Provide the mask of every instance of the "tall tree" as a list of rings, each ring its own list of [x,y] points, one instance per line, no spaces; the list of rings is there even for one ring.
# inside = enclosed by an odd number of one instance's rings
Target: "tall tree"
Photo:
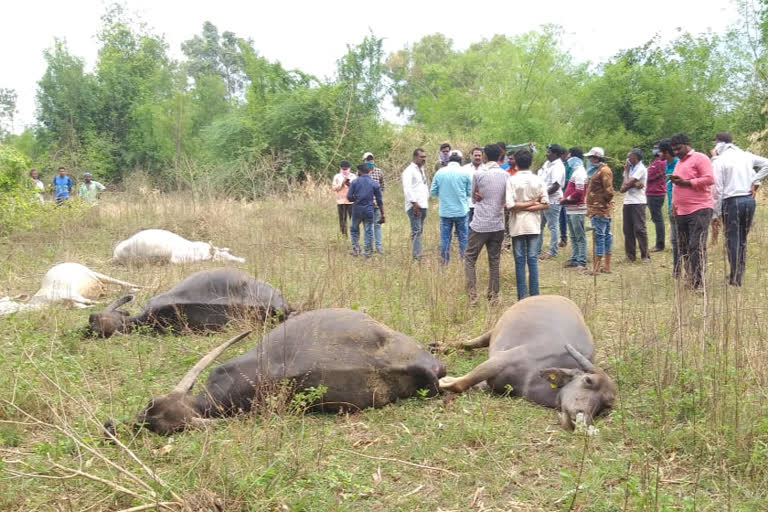
[[[220,36],[217,27],[207,20],[203,25],[202,33],[182,43],[182,51],[187,58],[186,65],[190,75],[196,80],[206,76],[220,76],[226,86],[227,98],[230,102],[242,99],[247,81],[245,70],[245,60],[241,52],[240,41],[233,32],[225,31]]]
[[[0,136],[2,136],[4,132],[11,132],[13,129],[13,122],[16,111],[17,94],[15,90],[7,88],[0,88]]]

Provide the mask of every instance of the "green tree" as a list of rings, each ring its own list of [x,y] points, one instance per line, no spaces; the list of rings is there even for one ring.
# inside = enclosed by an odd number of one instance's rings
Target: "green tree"
[[[16,111],[17,94],[15,90],[6,88],[0,88],[0,137],[2,137],[5,132],[11,132],[13,129],[13,122]]]

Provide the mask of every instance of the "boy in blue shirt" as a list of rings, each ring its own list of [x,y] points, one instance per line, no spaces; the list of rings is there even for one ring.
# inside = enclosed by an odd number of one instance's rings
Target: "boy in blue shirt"
[[[52,183],[55,193],[56,204],[60,205],[69,199],[71,191],[74,186],[74,182],[67,174],[65,167],[61,166],[58,170],[58,175],[54,177]]]
[[[352,244],[352,255],[356,256],[360,254],[359,241],[360,230],[359,225],[363,221],[364,229],[364,255],[366,259],[371,257],[373,251],[374,197],[381,213],[379,223],[385,223],[384,204],[379,183],[370,177],[370,167],[361,163],[358,167],[358,177],[350,185],[347,194],[347,199],[354,202],[352,210],[350,229],[350,236]]]

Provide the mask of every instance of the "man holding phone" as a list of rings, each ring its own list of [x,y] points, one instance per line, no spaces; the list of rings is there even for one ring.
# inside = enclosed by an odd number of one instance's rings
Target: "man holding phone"
[[[340,171],[334,177],[332,183],[332,188],[336,195],[336,200],[339,219],[339,225],[341,233],[346,237],[347,235],[347,222],[351,215],[351,209],[353,202],[347,199],[347,195],[351,182],[356,179],[356,175],[350,172],[350,163],[346,160],[340,162]]]
[[[672,207],[676,219],[679,256],[687,272],[690,285],[700,294],[703,290],[703,272],[706,266],[706,259],[708,228],[713,215],[713,198],[711,189],[714,182],[713,168],[710,159],[705,155],[692,149],[690,139],[687,135],[680,133],[673,136],[670,141],[672,148],[679,160],[673,173],[669,176],[674,188],[673,192]]]

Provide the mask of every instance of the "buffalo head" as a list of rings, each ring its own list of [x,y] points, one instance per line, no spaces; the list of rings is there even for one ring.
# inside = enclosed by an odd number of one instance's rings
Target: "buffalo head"
[[[89,332],[93,335],[105,338],[112,336],[116,332],[125,332],[128,328],[128,324],[127,320],[129,316],[127,312],[117,309],[121,306],[132,301],[134,297],[129,295],[116,300],[110,304],[100,312],[89,315]]]
[[[566,349],[579,365],[581,369],[563,368],[548,368],[541,371],[540,376],[548,381],[553,388],[560,388],[557,400],[561,427],[572,431],[578,421],[583,421],[585,425],[591,425],[594,418],[613,406],[617,390],[614,382],[604,371],[596,367],[582,354],[570,344],[566,344]]]
[[[209,365],[230,346],[248,336],[253,331],[249,330],[236,336],[214,349],[206,355],[193,367],[186,374],[170,393],[153,399],[136,417],[136,425],[162,435],[167,435],[190,428],[202,427],[215,421],[209,418],[204,418],[197,408],[195,399],[190,392],[196,380],[205,369]]]

